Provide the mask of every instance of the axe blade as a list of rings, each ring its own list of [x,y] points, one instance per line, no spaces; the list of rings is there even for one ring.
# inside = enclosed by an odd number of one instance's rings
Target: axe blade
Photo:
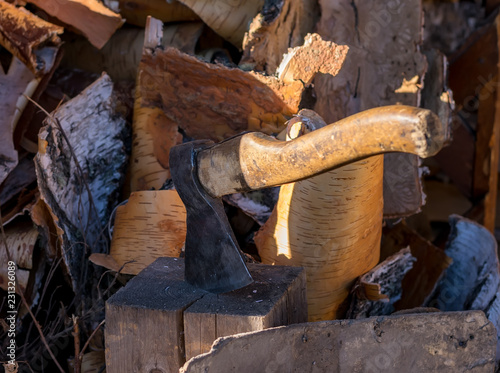
[[[185,205],[187,214],[187,230],[185,246],[185,280],[192,285],[213,293],[222,293],[238,289],[252,283],[253,280],[246,266],[238,245],[227,218],[221,199],[210,196],[199,182],[197,174],[196,153],[214,143],[205,141],[194,141],[172,147],[170,155],[170,169],[172,178],[178,193]]]

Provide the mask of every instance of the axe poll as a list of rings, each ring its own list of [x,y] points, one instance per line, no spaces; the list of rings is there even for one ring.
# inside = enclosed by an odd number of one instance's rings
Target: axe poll
[[[424,158],[434,155],[441,149],[448,136],[447,129],[435,114],[426,109],[400,105],[392,105],[364,111],[290,141],[282,141],[258,132],[245,133],[215,144],[210,141],[194,141],[172,147],[170,154],[170,168],[173,181],[178,192],[186,207],[187,215],[187,231],[185,247],[185,278],[187,282],[210,292],[221,293],[237,289],[250,284],[252,280],[225,213],[221,197],[228,194],[255,190],[284,184],[304,179],[373,155],[390,152],[402,152],[414,154]]]

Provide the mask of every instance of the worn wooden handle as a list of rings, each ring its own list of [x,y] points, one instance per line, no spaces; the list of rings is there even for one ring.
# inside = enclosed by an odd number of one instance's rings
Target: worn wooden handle
[[[304,179],[340,166],[372,155],[389,152],[402,152],[415,154],[424,158],[436,154],[441,148],[445,140],[445,130],[437,115],[426,109],[400,105],[393,105],[363,111],[291,141],[280,141],[261,133],[248,133],[200,151],[197,156],[198,166],[198,176],[201,183],[212,196],[217,197],[233,193],[280,185]]]

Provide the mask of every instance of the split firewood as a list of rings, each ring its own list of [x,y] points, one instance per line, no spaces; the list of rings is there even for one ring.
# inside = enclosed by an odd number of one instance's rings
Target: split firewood
[[[498,82],[499,76],[498,63],[500,58],[499,47],[500,17],[491,18],[486,25],[476,30],[465,42],[461,47],[450,56],[449,81],[450,87],[453,91],[457,114],[454,123],[454,139],[450,146],[443,154],[436,158],[442,168],[466,196],[474,200],[484,200],[480,222],[493,232],[495,227],[495,222],[498,179],[498,162],[500,151],[500,101],[498,93]],[[463,79],[466,75],[470,79]]]
[[[31,3],[34,4],[51,16],[56,18],[63,23],[70,29],[83,34],[96,48],[102,48],[117,29],[121,27],[124,21],[119,14],[115,13],[96,0],[67,0],[62,3],[58,0],[27,0]]]
[[[412,230],[406,223],[402,222],[393,227],[388,223],[384,228],[382,237],[381,252],[381,261],[389,257],[398,253],[402,249],[406,247],[410,248],[412,257],[417,258],[411,269],[407,272],[402,280],[402,297],[393,304],[395,310],[405,310],[420,307],[427,303],[433,292],[437,284],[441,279],[452,261],[443,251]]]
[[[296,371],[305,372],[432,372],[455,373],[460,371],[475,370],[482,373],[493,372],[495,368],[495,328],[480,311],[458,312],[437,312],[425,314],[398,315],[369,319],[298,324],[220,338],[213,344],[210,352],[193,357],[180,369],[180,373],[217,372],[236,371],[242,373],[265,372],[265,371],[288,372]]]
[[[137,77],[137,71],[142,56],[145,33],[144,29],[133,28],[119,29],[104,47],[99,50],[89,43],[84,39],[80,39],[64,44],[64,57],[61,64],[69,68],[77,68],[100,74],[105,71],[114,81],[125,80],[135,81]],[[191,23],[172,25],[165,27],[163,31],[163,45],[171,45],[176,47],[189,53],[194,53],[194,46],[204,27],[201,22],[191,22]]]
[[[118,206],[114,223],[113,236],[111,243],[110,254],[119,266],[124,266],[120,273],[135,275],[153,262],[157,257],[179,257],[186,237],[186,210],[179,196],[175,190],[159,190],[157,191],[144,191],[132,193],[125,205]]]
[[[164,29],[162,21],[149,17],[144,34],[142,54],[143,60],[139,65],[137,73],[137,84],[135,95],[133,126],[133,136],[132,153],[130,165],[130,191],[154,189],[159,189],[170,175],[169,170],[169,152],[171,147],[182,142],[182,136],[179,132],[177,125],[169,121],[161,105],[151,107],[144,104],[144,93],[154,88],[149,76],[143,72],[148,65],[143,61],[153,53],[154,48],[163,48],[169,46],[173,46],[186,53],[194,54],[195,47],[203,27],[200,23],[191,23],[169,26]]]
[[[496,239],[486,228],[472,221],[453,214],[450,218],[451,232],[444,252],[453,260],[426,305],[445,311],[474,310],[482,310],[497,329],[497,350],[500,350],[500,279],[499,264]],[[496,355],[499,360],[500,356]]]
[[[255,240],[263,263],[269,264],[303,266],[307,269],[308,313],[310,321],[326,320],[343,317],[346,310],[344,303],[356,278],[374,267],[379,259],[379,248],[382,225],[382,170],[380,157],[372,157],[365,160],[300,181],[282,186],[277,204],[270,218],[256,235]],[[306,132],[327,125],[315,112],[308,110],[301,110],[297,117],[290,121],[288,136],[293,139],[301,128],[310,128]]]
[[[37,76],[44,74],[50,71],[54,65],[61,41],[58,35],[63,32],[63,28],[45,21],[21,7],[16,7],[2,0],[0,0],[0,44],[21,61]]]
[[[200,19],[189,7],[176,0],[171,0],[167,1],[163,0],[103,0],[104,4],[109,8],[120,14],[126,21],[128,23],[143,27],[146,25],[147,17],[151,16],[164,22],[196,21]]]
[[[218,34],[233,44],[238,48],[241,48],[244,36],[248,30],[248,26],[253,18],[261,9],[265,0],[252,1],[238,0],[177,0],[190,8],[211,28]]]
[[[385,1],[373,0],[363,3],[344,0],[336,2],[320,1],[321,17],[317,31],[323,38],[350,45],[351,51],[342,70],[336,77],[318,76],[315,82],[315,90],[318,98],[315,109],[328,123],[333,122],[362,110],[384,105],[400,103],[414,106],[418,106],[422,79],[426,67],[425,58],[419,51],[417,46],[421,43],[422,22],[421,1],[417,0],[388,5]],[[384,215],[389,216],[407,216],[420,210],[424,197],[420,183],[419,162],[418,157],[405,154],[389,154],[384,156],[386,165],[384,173]]]
[[[33,160],[33,156],[23,155],[18,164],[9,174],[5,180],[0,186],[0,200],[2,223],[5,225],[18,216],[30,211],[31,205],[35,203],[37,190],[36,183],[36,177]]]
[[[82,261],[87,254],[94,252],[103,252],[107,241],[103,237],[105,227],[118,196],[126,160],[123,138],[126,129],[124,119],[115,113],[116,100],[113,94],[113,84],[107,74],[102,77],[86,89],[78,96],[58,108],[47,120],[47,126],[42,129],[39,136],[39,151],[35,159],[37,178],[41,196],[55,217],[54,222],[64,233],[58,237],[62,242],[61,254],[64,260],[64,264],[75,289],[86,285],[84,275],[87,271]]]
[[[263,132],[269,134],[281,132],[287,119],[297,112],[304,86],[299,80],[292,81],[293,89],[286,83],[274,77],[213,64],[212,65],[168,47],[165,51],[157,50],[144,56],[142,73],[149,83],[148,89],[141,89],[144,105],[165,108],[165,113],[170,121],[179,125],[189,137],[211,139],[218,141],[246,130]],[[347,48],[328,42],[322,42],[321,47],[325,53],[314,51],[319,55],[333,59],[322,60],[330,65],[329,74],[336,74],[345,59]],[[312,48],[317,48],[319,44],[311,43]],[[310,37],[316,41],[315,36]]]
[[[319,17],[319,11],[317,2],[309,0],[301,0],[299,1],[283,1],[279,2],[271,1],[265,1],[261,11],[252,21],[243,41],[243,55],[239,65],[246,70],[251,70],[264,71],[270,75],[275,74],[277,68],[281,63],[283,54],[287,52],[288,48],[296,47],[302,45],[305,37],[309,33],[313,32]]]
[[[406,248],[389,257],[361,277],[359,281],[353,288],[353,297],[348,311],[346,316],[350,319],[358,319],[373,316],[389,315],[395,311],[394,303],[401,299],[402,293],[402,281],[405,276],[412,268],[416,258],[412,256],[410,248]]]
[[[37,86],[40,82],[41,78],[36,78],[26,66],[17,58],[13,57],[10,67],[6,75],[0,65],[0,110],[2,113],[0,120],[0,150],[2,161],[0,167],[0,184],[6,179],[8,175],[16,166],[18,162],[18,153],[15,148],[14,139],[14,130],[19,119],[28,102],[24,95],[29,97],[33,94]]]

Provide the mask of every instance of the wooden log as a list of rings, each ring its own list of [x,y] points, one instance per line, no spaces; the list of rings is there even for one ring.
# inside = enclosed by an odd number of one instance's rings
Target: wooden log
[[[306,290],[305,272],[302,268],[296,267],[269,266],[257,264],[249,264],[248,268],[254,280],[252,284],[242,289],[219,295],[208,294],[188,308],[184,314],[184,326],[186,350],[186,360],[198,355],[209,351],[212,344],[217,338],[252,331],[261,330],[276,326],[305,322],[307,319]]]
[[[170,122],[159,102],[156,106],[145,106],[143,92],[156,88],[151,86],[150,76],[143,71],[149,67],[153,67],[143,61],[139,65],[137,72],[137,85],[134,105],[132,154],[130,164],[130,191],[154,189],[159,189],[170,175],[169,168],[169,151],[172,146],[181,143],[182,137],[178,130],[178,124]],[[187,53],[194,54],[196,43],[203,29],[203,25],[199,23],[188,23],[177,25],[173,25],[163,28],[163,23],[159,20],[149,17],[144,34],[144,39],[141,45],[141,55],[145,58],[150,55],[155,48],[163,48],[167,46],[172,46]],[[161,66],[154,66],[155,70]]]
[[[62,3],[58,0],[29,0],[28,2],[34,4],[51,16],[56,18],[68,26],[67,27],[82,34],[97,48],[102,48],[117,29],[121,27],[124,22],[120,15],[112,11],[97,0],[67,0]]]
[[[0,2],[0,44],[4,47],[21,61],[37,76],[42,75],[50,71],[54,64],[61,41],[58,35],[63,32],[63,28],[47,22],[31,13],[22,7],[18,8],[2,0]]]
[[[136,275],[159,257],[179,257],[185,241],[186,231],[186,210],[179,196],[175,190],[160,190],[158,191],[145,191],[132,193],[126,204],[117,207],[111,244],[110,254],[115,260],[119,267],[124,266],[120,273]]]
[[[184,265],[182,259],[172,258],[159,258],[132,280],[122,289],[109,299],[106,305],[106,363],[108,372],[150,371],[154,369],[165,372],[175,372],[185,363],[185,357],[209,350],[211,344],[217,337],[252,330],[260,330],[267,327],[303,321],[307,318],[305,299],[305,272],[300,268],[268,266],[250,263],[249,270],[256,282],[244,288],[220,295],[214,295],[193,287],[184,281]]]
[[[170,122],[175,123],[191,137],[218,141],[246,130],[263,132],[268,134],[281,132],[287,119],[297,112],[305,86],[299,79],[287,84],[274,77],[227,67],[222,65],[210,64],[171,48],[163,50],[156,49],[153,53],[146,53],[143,58],[143,78],[146,84],[140,90],[144,106],[165,108],[165,114]],[[335,58],[322,61],[331,64],[328,74],[336,74],[344,60],[347,50],[344,46],[323,42],[321,47],[329,52],[322,55]],[[312,44],[315,48],[319,44]]]
[[[287,52],[288,48],[292,48],[302,45],[303,41],[307,34],[313,32],[319,17],[319,11],[317,3],[311,0],[289,1],[276,2],[268,0],[264,2],[262,9],[258,15],[253,19],[243,40],[243,54],[239,64],[240,67],[246,70],[264,71],[269,75],[275,74],[278,67],[282,61],[283,55]]]
[[[367,159],[354,165],[331,171],[300,181],[282,186],[277,204],[270,218],[256,235],[254,239],[263,263],[270,264],[304,266],[307,272],[308,308],[309,321],[329,320],[343,317],[346,310],[345,301],[356,278],[374,267],[379,262],[379,249],[382,224],[382,193],[381,178],[380,156]],[[323,120],[314,116],[315,112],[302,110],[289,124],[302,125],[312,130],[326,126]]]
[[[229,372],[248,373],[269,371],[282,372],[337,372],[341,373],[356,372],[383,373],[416,372],[442,372],[453,373],[460,371],[493,372],[495,365],[496,331],[494,327],[480,310],[467,312],[416,314],[399,315],[348,321],[330,321],[294,325],[218,339],[209,354],[201,355],[187,362],[181,370],[182,373],[209,372]]]
[[[450,66],[449,83],[453,93],[460,119],[453,142],[449,150],[441,156],[436,158],[443,169],[461,189],[465,195],[475,201],[484,200],[484,215],[479,222],[493,232],[495,227],[495,215],[498,179],[498,160],[500,152],[499,137],[500,125],[499,100],[498,89],[499,33],[500,18],[498,16],[491,22],[474,32],[461,47],[450,58]],[[463,160],[459,163],[451,154],[458,153]],[[467,168],[465,173],[462,167],[458,168],[456,164],[465,164]],[[469,79],[462,78],[469,75]]]
[[[398,103],[415,106],[419,103],[420,81],[425,71],[425,57],[418,51],[417,46],[421,41],[422,24],[421,1],[415,0],[388,4],[384,1],[376,0],[360,3],[345,0],[338,2],[320,1],[321,11],[321,19],[318,25],[318,33],[327,40],[341,41],[352,47],[342,71],[335,77],[318,76],[315,82],[315,90],[318,98],[314,108],[327,122],[331,123],[360,111],[379,106]],[[410,155],[389,154],[385,157],[384,178],[384,215],[389,216],[407,216],[418,211],[423,203],[423,199],[418,168],[418,158]]]
[[[47,121],[39,136],[39,151],[35,159],[37,178],[41,196],[55,218],[55,223],[64,234],[60,230],[57,236],[62,248],[61,253],[64,265],[75,289],[88,285],[85,280],[86,269],[81,259],[93,252],[102,252],[107,245],[106,238],[103,234],[118,194],[126,161],[123,139],[126,128],[125,120],[116,111],[117,102],[113,92],[113,84],[107,75],[103,75],[79,95],[58,108]]]
[[[366,318],[372,316],[389,315],[395,311],[394,303],[400,299],[402,295],[402,281],[405,276],[412,268],[416,258],[412,256],[408,247],[401,250],[397,253],[387,258],[362,276],[353,288],[353,294],[346,318],[359,319]]]

